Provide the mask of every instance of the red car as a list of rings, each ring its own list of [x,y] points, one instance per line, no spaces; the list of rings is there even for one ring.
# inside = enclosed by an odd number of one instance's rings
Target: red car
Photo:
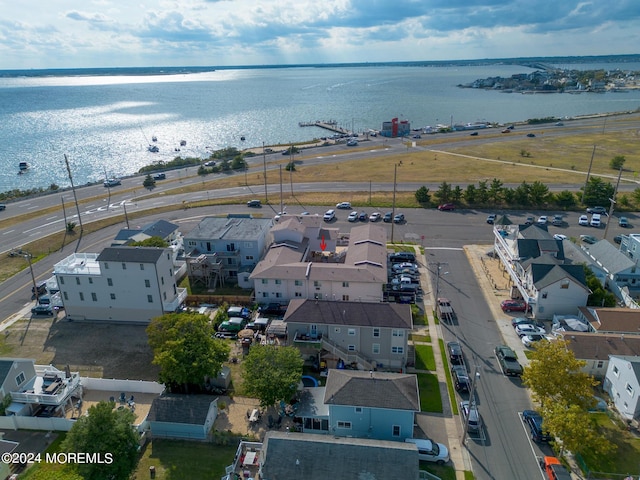
[[[505,312],[517,311],[521,312],[525,312],[527,309],[527,305],[525,302],[518,300],[505,300],[501,302],[501,309]]]
[[[450,211],[455,210],[455,205],[452,203],[444,203],[446,204],[442,204],[437,207],[439,211]]]

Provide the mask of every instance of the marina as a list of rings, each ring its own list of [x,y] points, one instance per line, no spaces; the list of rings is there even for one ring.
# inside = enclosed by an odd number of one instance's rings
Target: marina
[[[299,122],[299,127],[314,127],[321,128],[325,130],[328,130],[335,133],[344,134],[351,134],[355,132],[343,128],[338,126],[337,122],[333,120],[328,121],[323,121],[303,122]]]

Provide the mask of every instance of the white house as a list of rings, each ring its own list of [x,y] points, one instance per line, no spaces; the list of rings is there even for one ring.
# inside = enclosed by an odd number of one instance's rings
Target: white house
[[[54,274],[57,279],[67,320],[81,320],[146,323],[156,316],[175,311],[186,298],[186,289],[177,288],[171,249],[166,249],[151,247],[108,247],[99,254],[93,253],[74,253],[54,266]]]
[[[382,289],[387,280],[386,230],[382,226],[367,224],[352,228],[347,248],[337,247],[337,229],[326,228],[319,217],[301,216],[282,219],[272,231],[274,240],[265,256],[254,269],[250,277],[254,283],[256,301],[261,303],[276,302],[284,303],[296,298],[318,299],[340,301],[378,302],[382,300]]]
[[[611,355],[603,386],[609,395],[619,413],[628,420],[638,420],[640,417],[640,356],[625,356]]]

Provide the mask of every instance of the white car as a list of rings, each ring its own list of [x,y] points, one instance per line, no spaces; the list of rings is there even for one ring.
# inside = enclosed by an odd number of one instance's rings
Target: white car
[[[554,239],[562,241],[567,239],[567,236],[563,234],[554,234]]]
[[[537,221],[537,224],[540,225],[546,225],[548,222],[548,217],[546,216],[540,216]]]
[[[373,212],[369,217],[369,221],[371,222],[375,222],[379,221],[382,217],[380,212]]]
[[[587,215],[581,215],[579,218],[579,222],[578,220],[579,225],[584,226],[589,226],[589,219]]]
[[[515,327],[516,334],[520,337],[531,334],[545,334],[546,330],[542,327],[537,326],[532,324],[520,324]]]
[[[335,219],[335,211],[332,209],[328,210],[327,210],[324,215],[323,218],[325,222],[329,222]]]
[[[337,204],[336,203],[336,208],[341,209],[351,209],[352,207],[350,202],[342,202]]]
[[[354,222],[358,221],[358,213],[357,211],[353,211],[349,214],[348,219],[349,222]]]
[[[549,339],[546,335],[542,334],[531,334],[527,335],[524,335],[521,340],[524,346],[529,347],[530,347],[536,342]]]
[[[433,462],[439,464],[443,464],[449,462],[449,453],[447,447],[442,444],[434,442],[429,439],[421,439],[407,438],[404,442],[415,444],[418,449],[418,456],[419,460]]]

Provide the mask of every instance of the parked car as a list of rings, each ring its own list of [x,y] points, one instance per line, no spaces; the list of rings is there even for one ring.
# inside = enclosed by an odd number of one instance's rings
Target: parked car
[[[365,212],[363,211],[358,214],[358,220],[361,221],[368,221],[368,214]]]
[[[460,401],[460,411],[462,415],[463,421],[467,426],[467,431],[475,433],[480,432],[482,428],[482,418],[477,408],[475,402],[471,403],[468,401]]]
[[[352,207],[350,202],[339,202],[341,203],[336,204],[336,208],[341,209],[351,209]]]
[[[248,201],[247,204],[248,207],[261,207],[261,201],[257,199],[253,199]]]
[[[553,238],[556,240],[558,240],[562,241],[567,239],[568,237],[566,235],[562,234],[554,234]]]
[[[156,180],[165,180],[166,178],[166,174],[164,173],[157,173],[153,175],[153,179]]]
[[[543,420],[540,414],[532,410],[524,410],[522,413],[522,417],[524,422],[529,428],[531,433],[531,437],[534,442],[549,442],[552,438],[550,434],[543,429]]]
[[[393,219],[393,222],[398,224],[401,223],[405,222],[405,218],[404,214],[400,213],[398,214],[396,214]]]
[[[358,212],[354,210],[349,215],[347,219],[350,222],[356,222],[358,219]]]
[[[452,381],[455,388],[458,392],[470,392],[470,380],[467,372],[465,367],[461,365],[454,365],[451,367],[452,377]]]
[[[429,439],[421,439],[407,438],[404,442],[415,444],[418,450],[418,460],[425,461],[434,462],[441,465],[449,461],[449,453],[447,447],[441,443],[437,443]]]
[[[386,212],[384,215],[383,220],[385,223],[389,223],[392,222],[393,216],[392,212]]]
[[[328,210],[327,210],[324,215],[323,218],[325,222],[329,222],[335,219],[335,211],[332,209]]]
[[[371,222],[375,222],[379,221],[382,217],[380,212],[373,212],[369,217],[369,221]]]
[[[546,340],[549,338],[546,335],[542,334],[527,334],[529,335],[524,335],[521,339],[522,342],[525,347],[530,347],[535,343],[539,341]]]
[[[520,317],[516,317],[511,320],[511,324],[514,329],[517,325],[526,324],[530,324],[538,326],[544,328],[544,323],[538,320],[532,319],[534,318]]]
[[[32,315],[37,316],[44,315],[48,316],[52,316],[54,315],[54,311],[51,305],[41,304],[39,304],[32,308],[31,311]]]
[[[556,226],[560,226],[564,224],[563,216],[559,214],[555,214],[552,221],[552,225]]]
[[[530,215],[528,215],[525,220],[524,224],[527,225],[532,225],[534,222],[534,217]]]
[[[546,476],[549,480],[572,480],[573,477],[569,471],[561,463],[557,457],[544,456],[540,463],[542,469]]]
[[[515,332],[519,337],[523,337],[524,335],[535,334],[546,334],[546,329],[533,324],[520,324],[515,327]]]
[[[389,259],[390,263],[415,263],[415,254],[411,252],[401,251],[402,252],[397,252],[390,254]]]
[[[503,300],[501,303],[501,309],[505,312],[518,311],[525,312],[527,309],[527,305],[524,301],[518,300],[514,300],[511,299],[507,300]]]
[[[601,225],[601,215],[599,214],[593,214],[591,219],[590,222],[590,226],[592,227],[599,228]]]
[[[539,225],[546,225],[548,222],[548,217],[544,215],[538,218],[537,223]]]
[[[493,225],[496,219],[496,214],[489,214],[487,217],[486,222],[489,224]]]
[[[579,218],[578,224],[582,226],[588,226],[589,224],[589,220],[587,215],[581,215]]]
[[[595,206],[593,207],[588,207],[586,211],[589,214],[594,214],[607,215],[607,211],[605,207],[599,206]]]
[[[458,342],[451,341],[447,343],[447,349],[449,357],[450,363],[453,365],[460,365],[464,363],[462,348]]]
[[[515,352],[511,348],[505,345],[497,345],[494,350],[496,357],[503,373],[508,376],[521,376],[523,371],[522,367],[518,361]]]
[[[437,208],[438,210],[443,211],[451,211],[455,210],[455,205],[452,203],[443,203],[445,204],[440,204]]]
[[[595,237],[591,235],[580,235],[580,238],[582,242],[589,244],[594,244],[598,242],[598,239]]]
[[[622,235],[615,235],[613,239],[614,243],[619,244],[621,244],[622,240]]]
[[[620,227],[624,228],[628,228],[632,225],[630,225],[628,220],[627,217],[622,216],[622,217],[619,218],[618,223]]]

